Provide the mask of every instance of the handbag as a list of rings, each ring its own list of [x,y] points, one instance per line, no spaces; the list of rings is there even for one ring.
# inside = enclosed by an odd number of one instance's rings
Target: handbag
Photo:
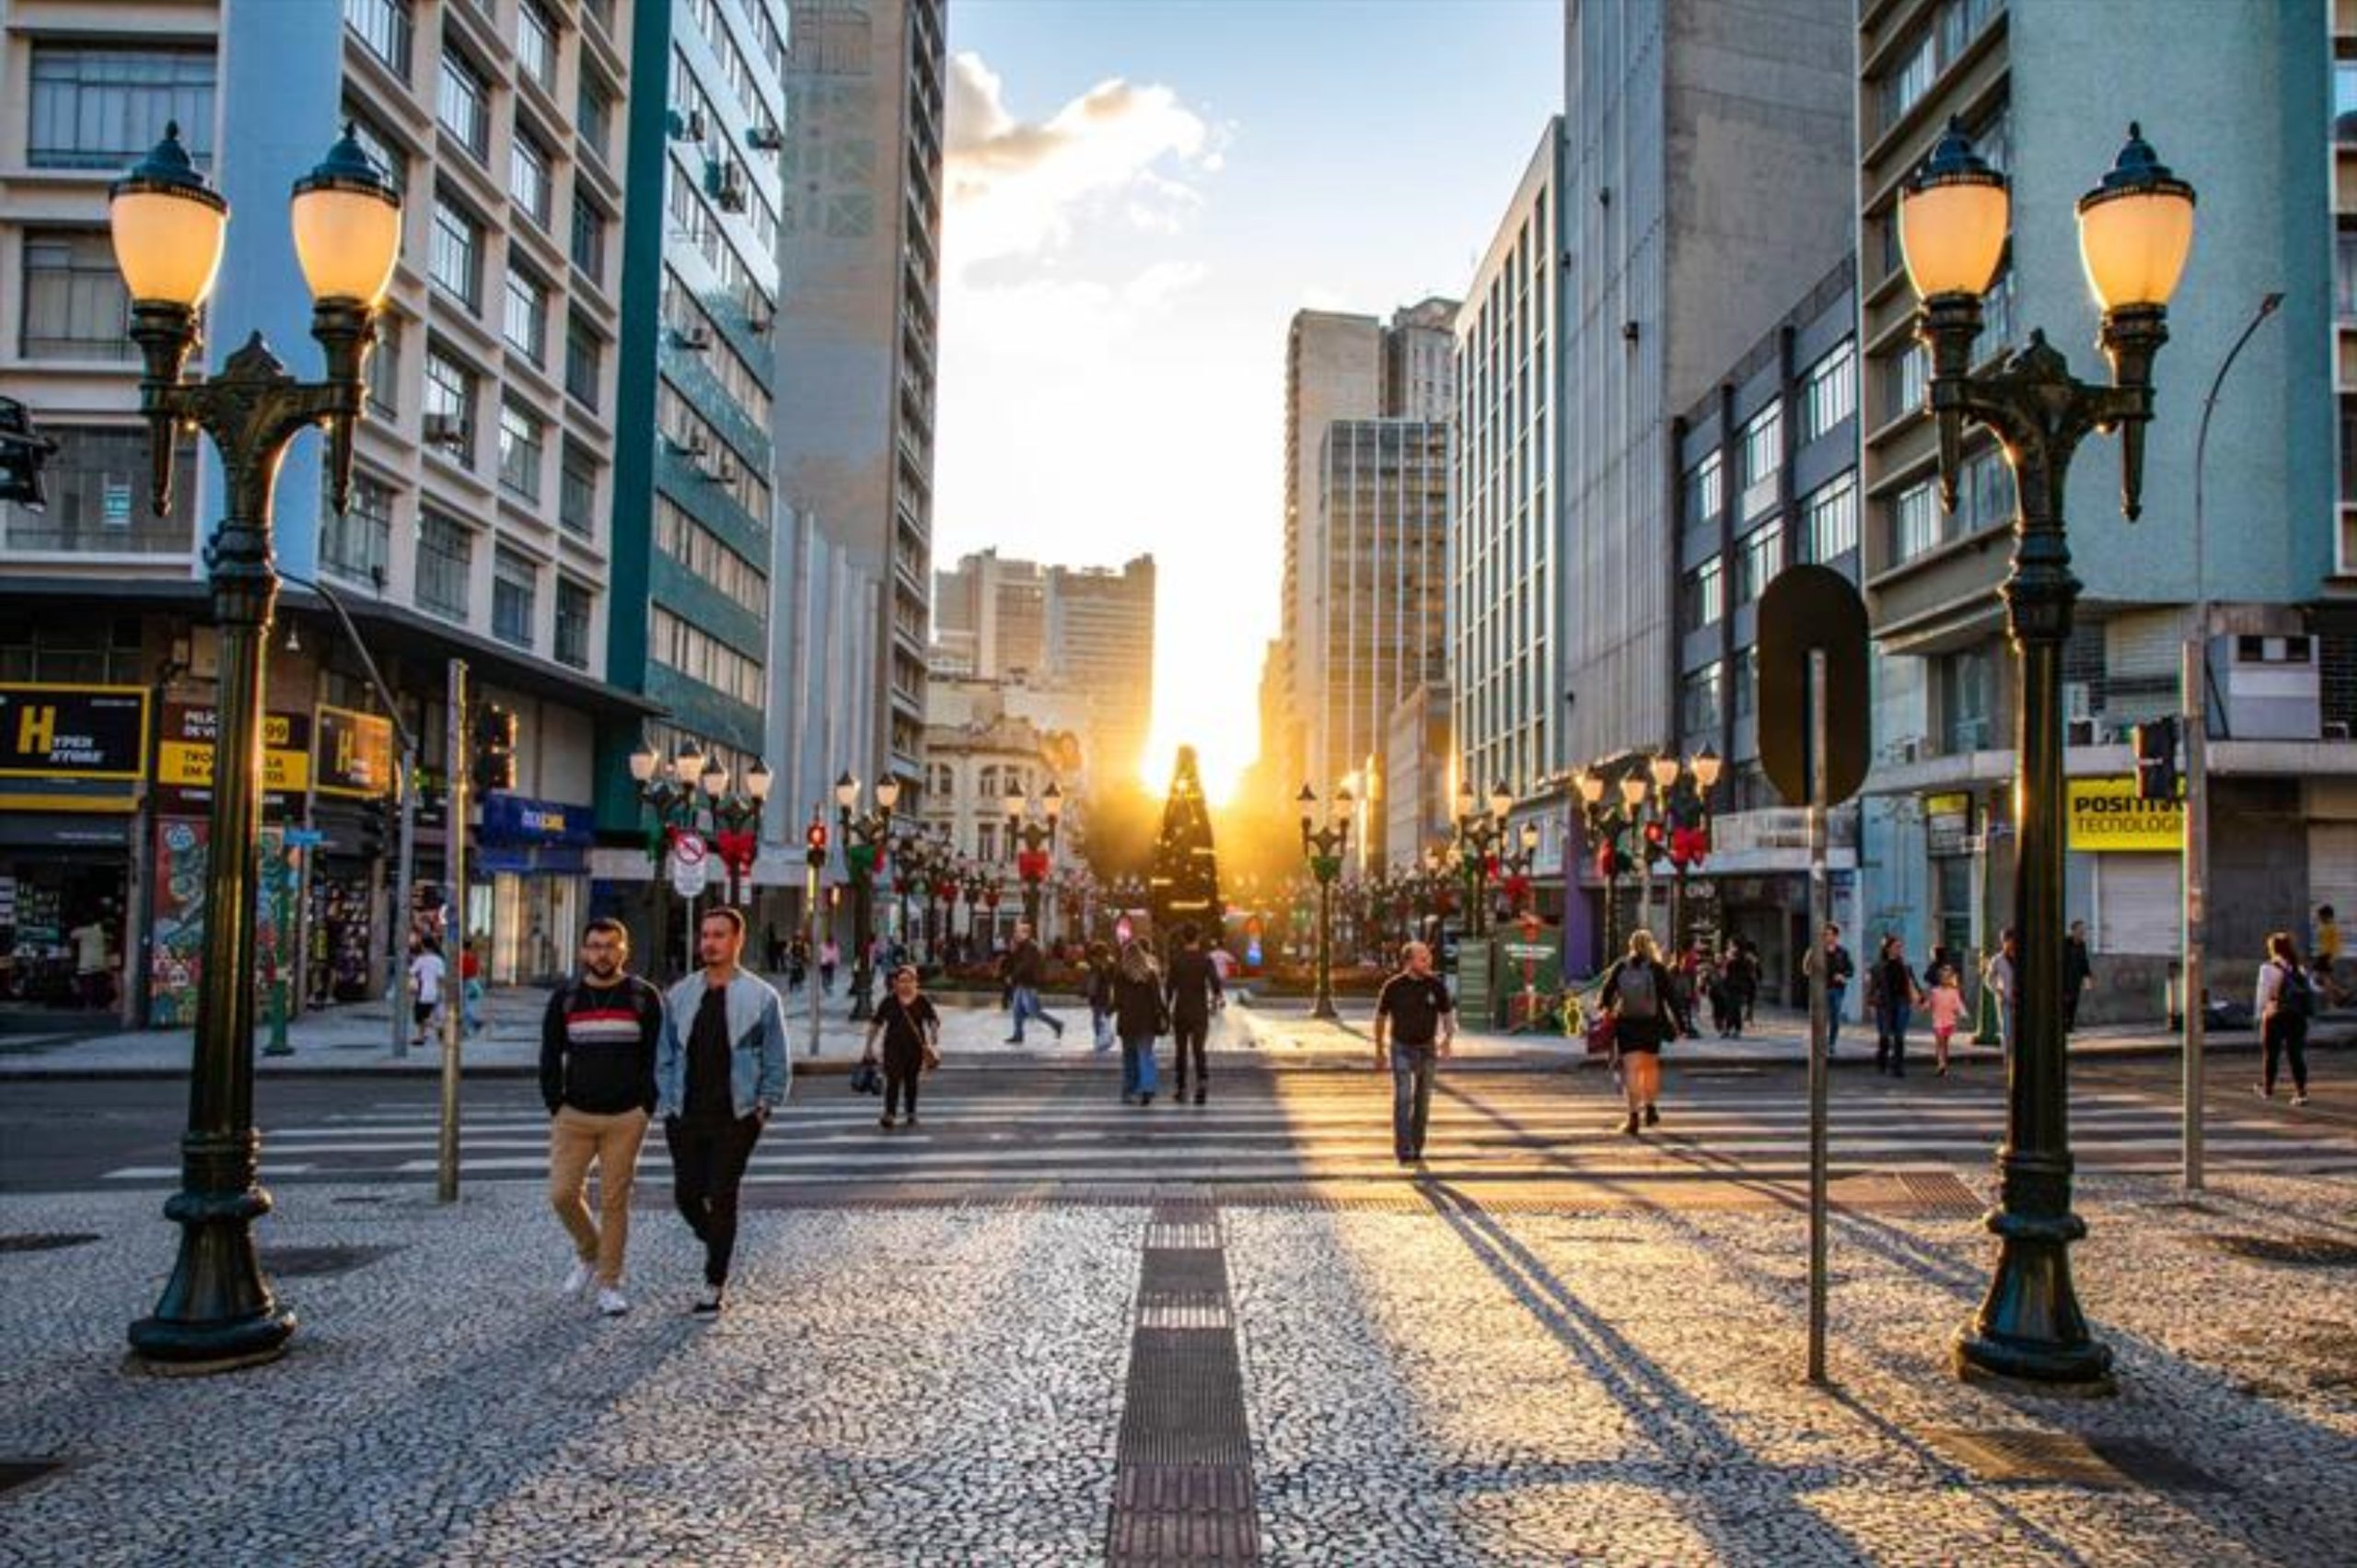
[[[940,1067],[941,1056],[937,1046],[929,1040],[923,1044],[921,1064],[923,1072],[931,1072]]]
[[[1617,1026],[1615,1014],[1598,1007],[1587,1028],[1585,1039],[1586,1053],[1591,1056],[1615,1054]]]
[[[882,1087],[880,1065],[873,1057],[864,1057],[854,1066],[850,1075],[849,1087],[855,1094],[880,1094]]]

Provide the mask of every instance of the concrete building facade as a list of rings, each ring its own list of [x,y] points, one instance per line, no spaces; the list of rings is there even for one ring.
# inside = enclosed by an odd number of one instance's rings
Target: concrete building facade
[[[2002,455],[1979,433],[1968,441],[1957,508],[1942,509],[1933,481],[1934,439],[1894,222],[1899,185],[1953,115],[2013,183],[2013,235],[1977,349],[1984,362],[2043,330],[2082,377],[2101,377],[2096,312],[2078,259],[2072,203],[2112,165],[2131,118],[2199,192],[2198,238],[2171,313],[2145,459],[2143,519],[2131,527],[2119,517],[2117,443],[2083,446],[2067,494],[2073,569],[2084,587],[2064,669],[2073,793],[2127,776],[2131,727],[2179,708],[2181,653],[2206,599],[2212,711],[2211,951],[2220,990],[2239,992],[2270,928],[2305,932],[2314,905],[2357,895],[2357,656],[2352,343],[2347,215],[2357,213],[2357,148],[2333,110],[2357,102],[2357,75],[2335,59],[2357,44],[2357,15],[2316,0],[2254,7],[2043,0],[1912,0],[1857,6],[1864,576],[1882,656],[1867,826],[1868,922],[1966,949],[1986,949],[2011,906],[2011,805],[2015,676],[1995,590],[2009,559],[2013,482]],[[2178,852],[2164,842],[2124,850],[2074,844],[2067,873],[2069,915],[2088,920],[2099,981],[2090,1016],[2154,1016],[2178,939]],[[2282,310],[2254,337],[2217,401],[2207,450],[2205,539],[2195,540],[2196,432],[2207,383],[2269,291],[2284,294]],[[2259,714],[2251,695],[2258,687],[2291,693],[2293,715]],[[2096,76],[2122,87],[2091,96]]]

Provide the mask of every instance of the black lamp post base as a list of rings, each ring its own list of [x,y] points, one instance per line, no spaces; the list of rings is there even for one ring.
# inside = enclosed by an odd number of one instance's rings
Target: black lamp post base
[[[142,1358],[192,1371],[224,1371],[273,1359],[281,1353],[297,1325],[295,1314],[278,1302],[262,1274],[252,1235],[252,1222],[271,1210],[271,1197],[258,1187],[240,1190],[181,1191],[167,1202],[166,1214],[183,1227],[174,1271],[153,1316],[134,1321],[127,1331],[132,1349]]]
[[[1981,1306],[1952,1343],[1952,1364],[1957,1377],[1968,1382],[2013,1386],[2041,1394],[2100,1397],[2116,1393],[2110,1349],[2092,1337],[2075,1296],[2069,1267],[2068,1244],[2085,1236],[2084,1223],[2066,1208],[2055,1213],[2018,1213],[2001,1208],[1989,1214],[1988,1227],[2002,1238],[1997,1268]],[[2026,1179],[2026,1172],[2009,1172],[2008,1181]]]
[[[2098,1399],[2117,1396],[2118,1387],[2112,1372],[2109,1348],[2091,1341],[2074,1348],[2076,1354],[2057,1354],[2051,1346],[2014,1344],[1986,1333],[1960,1332],[1952,1346],[1952,1364],[1958,1380],[1991,1390],[2038,1397]]]

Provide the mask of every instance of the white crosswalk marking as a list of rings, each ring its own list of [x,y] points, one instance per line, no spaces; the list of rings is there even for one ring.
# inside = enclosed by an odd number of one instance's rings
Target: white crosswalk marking
[[[876,1126],[877,1101],[847,1095],[838,1080],[817,1080],[777,1117],[750,1158],[747,1182],[780,1186],[898,1181],[1020,1184],[1371,1178],[1393,1172],[1387,1085],[1366,1074],[1304,1074],[1231,1079],[1211,1105],[1121,1106],[1102,1080],[1047,1074],[1007,1083],[946,1079],[928,1085],[923,1124],[886,1132]],[[1466,1074],[1448,1079],[1433,1104],[1426,1150],[1434,1172],[1469,1177],[1643,1179],[1722,1176],[1794,1178],[1806,1167],[1806,1111],[1790,1081],[1768,1086],[1703,1082],[1668,1085],[1662,1124],[1639,1139],[1621,1134],[1609,1088],[1599,1077]],[[2003,1104],[1998,1084],[1938,1084],[1837,1096],[1830,1144],[1837,1170],[1940,1167],[1986,1171],[2003,1132]],[[427,1105],[376,1103],[264,1131],[264,1179],[417,1179],[435,1170],[436,1128]],[[2345,1125],[2255,1103],[2213,1112],[2207,1126],[2210,1159],[2222,1168],[2357,1169],[2357,1142]],[[2081,1172],[2174,1169],[2178,1157],[2177,1106],[2164,1094],[2094,1090],[2073,1101],[2073,1146]],[[547,1170],[548,1119],[511,1091],[463,1120],[461,1175],[493,1179],[539,1179]],[[169,1186],[179,1167],[145,1163],[107,1172],[110,1182]],[[642,1149],[641,1178],[668,1182],[669,1157],[658,1127]]]

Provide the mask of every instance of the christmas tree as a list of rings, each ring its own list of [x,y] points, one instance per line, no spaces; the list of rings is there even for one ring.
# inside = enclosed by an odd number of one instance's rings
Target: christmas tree
[[[1183,924],[1192,924],[1205,940],[1216,940],[1222,934],[1224,908],[1220,896],[1212,828],[1192,747],[1178,749],[1173,780],[1165,805],[1161,830],[1155,842],[1150,880],[1151,907],[1157,933],[1167,940]]]

